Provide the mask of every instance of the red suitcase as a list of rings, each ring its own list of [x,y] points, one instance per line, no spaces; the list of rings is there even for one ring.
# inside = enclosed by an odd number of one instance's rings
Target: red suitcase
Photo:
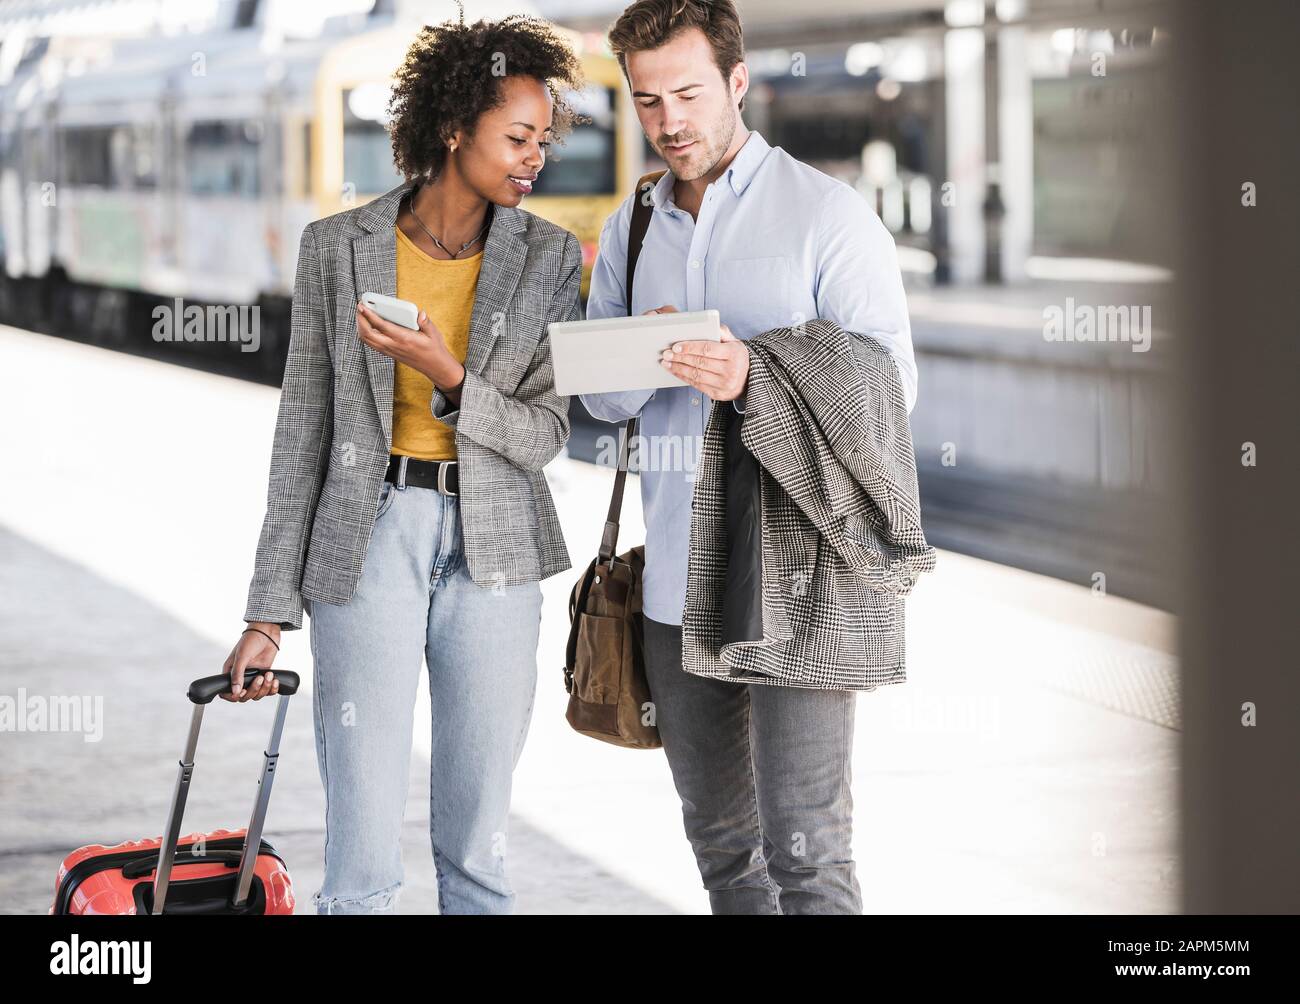
[[[195,680],[187,693],[194,707],[184,753],[181,759],[164,835],[115,845],[91,844],[73,851],[60,863],[51,914],[96,915],[139,914],[292,914],[295,902],[289,873],[283,859],[261,835],[279,754],[278,750],[290,696],[298,690],[299,676],[292,671],[272,670],[280,684],[273,726],[259,777],[251,819],[246,829],[193,833],[181,839],[180,830],[204,709],[216,696],[230,691],[230,677],[224,674]],[[245,674],[246,681],[260,671],[250,667]]]

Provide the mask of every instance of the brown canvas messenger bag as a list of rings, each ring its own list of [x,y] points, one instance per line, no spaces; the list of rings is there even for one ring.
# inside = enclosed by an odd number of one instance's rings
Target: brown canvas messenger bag
[[[642,597],[643,545],[615,556],[625,480],[637,419],[632,417],[623,427],[613,492],[599,550],[571,592],[569,607],[571,626],[566,653],[565,684],[569,697],[566,719],[576,731],[621,747],[650,750],[661,746],[644,665]],[[625,287],[628,315],[631,311],[634,268],[652,215],[648,192],[664,171],[644,175],[638,183],[630,227]]]

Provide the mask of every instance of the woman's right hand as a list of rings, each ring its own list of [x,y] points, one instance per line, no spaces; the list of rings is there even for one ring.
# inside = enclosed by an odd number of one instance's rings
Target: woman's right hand
[[[277,646],[281,631],[280,625],[275,623],[250,622],[249,627],[254,627],[266,632],[247,630],[241,636],[223,666],[223,673],[231,676],[233,684],[231,692],[218,695],[224,700],[241,703],[251,699],[256,700],[278,693],[279,682],[269,670],[278,652]],[[250,665],[262,670],[245,686],[244,674]]]

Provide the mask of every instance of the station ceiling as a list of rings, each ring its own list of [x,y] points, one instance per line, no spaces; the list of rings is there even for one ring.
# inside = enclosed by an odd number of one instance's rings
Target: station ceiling
[[[876,38],[886,35],[943,29],[945,0],[802,0],[796,5],[787,0],[736,0],[743,21],[746,48],[752,48]],[[1153,10],[1167,6],[1169,0],[1024,0],[1024,22],[1043,25],[1100,22],[1115,26],[1133,18],[1143,22]],[[631,0],[534,0],[541,15],[579,29],[604,31]]]
[[[844,30],[878,31],[943,25],[943,0],[803,0],[795,10],[788,0],[736,0],[743,22],[746,47],[809,41],[843,39]],[[614,21],[631,0],[535,0],[539,11],[548,18],[581,29],[604,30]]]

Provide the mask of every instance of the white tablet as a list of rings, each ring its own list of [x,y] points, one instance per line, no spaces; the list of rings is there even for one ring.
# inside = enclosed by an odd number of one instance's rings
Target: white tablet
[[[678,386],[686,384],[660,364],[661,353],[677,341],[692,340],[721,341],[719,312],[715,309],[695,311],[549,323],[548,328],[550,338],[555,391],[564,396]]]

